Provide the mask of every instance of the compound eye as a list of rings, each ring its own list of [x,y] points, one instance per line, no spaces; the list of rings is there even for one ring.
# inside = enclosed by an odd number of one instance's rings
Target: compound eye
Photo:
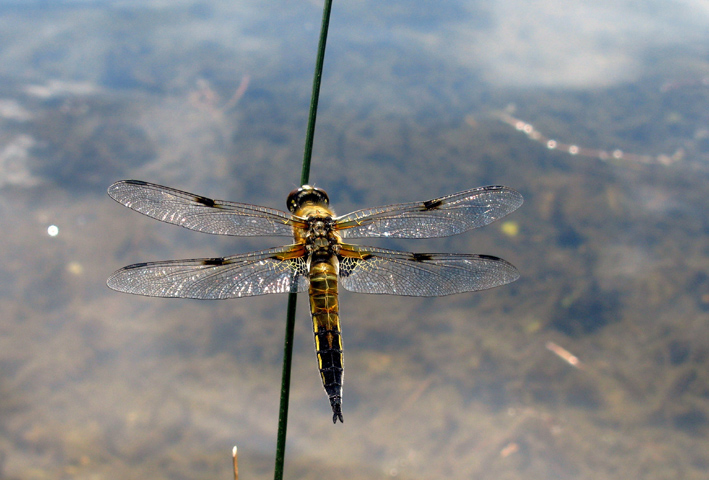
[[[292,213],[294,213],[297,208],[299,207],[298,200],[300,189],[296,189],[289,193],[288,197],[286,202],[288,210]]]
[[[304,185],[298,189],[291,192],[288,196],[286,204],[289,210],[293,213],[299,208],[306,203],[329,205],[329,197],[325,191],[308,185]]]

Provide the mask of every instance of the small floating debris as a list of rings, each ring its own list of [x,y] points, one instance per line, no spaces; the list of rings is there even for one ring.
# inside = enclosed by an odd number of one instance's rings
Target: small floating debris
[[[574,367],[579,368],[580,364],[580,360],[574,355],[570,352],[557,344],[549,340],[546,345],[547,349],[554,353],[569,364]]]

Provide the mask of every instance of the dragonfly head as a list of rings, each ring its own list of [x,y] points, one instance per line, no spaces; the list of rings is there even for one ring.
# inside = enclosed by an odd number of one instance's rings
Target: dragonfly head
[[[329,206],[329,198],[327,194],[324,190],[308,185],[304,185],[289,194],[287,198],[287,205],[290,212],[293,213],[299,208],[307,203]]]

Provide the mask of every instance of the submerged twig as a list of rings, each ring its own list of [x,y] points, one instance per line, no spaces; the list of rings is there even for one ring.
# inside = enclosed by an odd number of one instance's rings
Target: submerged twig
[[[233,463],[233,468],[234,480],[238,480],[239,475],[238,474],[238,465],[237,448],[238,447],[234,446],[232,451]]]

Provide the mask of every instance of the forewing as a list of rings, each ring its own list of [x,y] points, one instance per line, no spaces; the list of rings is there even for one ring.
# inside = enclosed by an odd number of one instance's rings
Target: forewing
[[[253,205],[211,199],[172,188],[135,180],[123,180],[115,183],[108,188],[108,195],[118,202],[131,209],[155,219],[205,233],[226,235],[245,236],[271,235],[276,236],[293,236],[293,225],[298,222],[290,215],[279,210]]]
[[[158,297],[172,297],[202,299],[223,299],[275,293],[289,293],[295,278],[295,291],[302,291],[308,288],[308,268],[304,257],[305,249],[301,244],[220,258],[176,260],[134,264],[123,268],[113,273],[106,282],[111,289],[127,293]]]
[[[511,264],[502,259],[493,256],[466,254],[420,254],[351,245],[343,245],[340,251],[340,283],[346,290],[361,293],[403,295],[410,296],[440,296],[488,289],[515,281],[519,276],[517,269]]]
[[[504,186],[485,186],[422,202],[414,202],[359,210],[337,218],[335,227],[343,238],[383,237],[402,238],[423,238],[442,237],[461,233],[471,229],[486,225],[516,210],[523,202],[522,196],[516,191]]]

